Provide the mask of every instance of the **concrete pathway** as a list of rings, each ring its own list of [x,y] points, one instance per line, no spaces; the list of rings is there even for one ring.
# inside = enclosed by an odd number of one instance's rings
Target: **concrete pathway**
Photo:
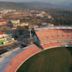
[[[22,48],[18,48],[14,49],[1,55],[0,60],[0,72],[5,72],[3,71],[8,64],[12,59],[13,58],[18,54],[26,49],[27,48],[20,49]]]

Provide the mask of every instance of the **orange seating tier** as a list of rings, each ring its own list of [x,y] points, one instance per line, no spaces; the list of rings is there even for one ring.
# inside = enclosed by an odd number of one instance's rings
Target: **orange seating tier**
[[[45,30],[41,30],[36,32],[38,37],[39,37],[41,44],[44,49],[44,50],[42,50],[36,46],[34,45],[28,47],[30,48],[28,48],[22,52],[17,55],[17,56],[13,58],[5,69],[4,72],[16,72],[19,67],[27,60],[31,57],[38,53],[42,52],[43,51],[47,49],[56,48],[54,47],[59,47],[66,43],[66,41],[65,42],[63,40],[67,40],[68,42],[68,40],[72,40],[72,29],[71,30],[67,29],[69,30],[64,29],[60,30],[61,29],[57,30],[59,29],[49,29],[51,30],[47,29]],[[63,42],[59,42],[57,41],[62,40]],[[72,45],[72,41],[70,42]]]

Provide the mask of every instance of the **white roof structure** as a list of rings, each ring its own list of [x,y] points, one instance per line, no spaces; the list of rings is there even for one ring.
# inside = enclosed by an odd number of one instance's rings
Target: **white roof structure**
[[[37,28],[34,30],[38,30],[47,29],[72,29],[72,26],[46,26],[48,27]]]
[[[1,33],[0,38],[9,36],[6,34],[2,34]]]

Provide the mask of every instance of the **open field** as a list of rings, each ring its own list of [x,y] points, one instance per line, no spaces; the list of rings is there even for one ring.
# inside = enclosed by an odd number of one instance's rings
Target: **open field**
[[[69,48],[65,49],[67,48],[61,47],[59,48],[49,49],[38,54],[32,57],[28,60],[19,68],[17,72],[69,72],[70,67],[71,65],[71,61],[72,57],[71,56],[72,52],[72,48]],[[68,51],[67,49],[68,49],[70,50]]]

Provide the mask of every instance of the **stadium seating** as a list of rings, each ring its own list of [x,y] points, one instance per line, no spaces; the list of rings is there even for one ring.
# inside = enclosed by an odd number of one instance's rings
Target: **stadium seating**
[[[46,30],[43,29],[41,30],[36,32],[36,33],[40,40],[41,44],[44,49],[44,50],[49,49],[62,46],[64,45],[65,47],[65,45],[70,43],[72,46],[72,28],[71,30],[67,29],[69,30],[65,29],[44,29]],[[5,69],[5,72],[16,72],[17,70],[22,64],[23,63],[31,57],[36,54],[42,51],[44,51],[40,49],[36,46],[34,45],[30,46],[32,47],[28,46],[30,47],[28,48],[19,54],[14,58],[12,60],[9,64]]]

